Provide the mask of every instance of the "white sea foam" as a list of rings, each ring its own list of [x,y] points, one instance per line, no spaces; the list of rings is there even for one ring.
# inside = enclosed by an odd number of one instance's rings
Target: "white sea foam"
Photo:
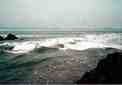
[[[25,43],[20,43],[16,44],[12,51],[15,53],[25,53],[30,51],[34,49],[36,44],[34,44],[30,42],[23,42]]]
[[[84,38],[78,38],[76,37],[72,38],[68,37],[64,38],[59,38],[49,39],[34,41],[29,41],[12,43],[14,46],[14,48],[10,51],[13,53],[26,53],[33,50],[37,48],[41,48],[42,46],[46,47],[55,48],[59,48],[61,50],[71,49],[76,50],[84,50],[90,48],[99,48],[110,47],[117,48],[121,49],[122,47],[121,45],[111,43],[107,43],[110,39],[111,41],[111,36],[109,36],[110,38],[107,37],[103,35],[104,36],[99,36],[99,38],[98,38],[95,36],[87,35],[89,36],[87,36]],[[57,46],[60,44],[64,45],[64,47]],[[10,43],[4,43],[5,46],[5,44],[9,45]]]
[[[18,42],[15,41],[11,42],[8,41],[0,44],[0,46],[11,46],[15,47],[11,50],[10,51],[10,52],[15,53],[26,53],[33,50],[37,48],[41,48],[42,46],[46,47],[55,48],[59,48],[61,50],[71,49],[76,50],[84,50],[90,48],[101,48],[108,47],[117,48],[121,49],[122,48],[121,43],[122,45],[121,41],[122,43],[121,38],[121,34],[114,33],[106,34],[102,33],[104,34],[85,34],[84,36],[80,37],[68,37],[58,38],[48,39],[44,39],[33,41],[35,40],[30,41],[26,41]],[[59,46],[59,44],[63,45],[63,47]]]

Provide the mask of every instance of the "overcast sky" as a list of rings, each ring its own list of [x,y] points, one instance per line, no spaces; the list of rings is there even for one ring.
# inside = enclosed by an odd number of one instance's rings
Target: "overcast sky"
[[[122,32],[121,26],[122,28],[122,0],[0,0],[0,30],[14,30],[18,31],[25,30],[38,30],[42,31],[47,30],[57,30],[61,31],[70,30],[90,31],[97,31],[104,30],[109,31],[109,30],[113,31],[117,30],[117,31],[121,30]],[[7,28],[2,28],[5,27]]]

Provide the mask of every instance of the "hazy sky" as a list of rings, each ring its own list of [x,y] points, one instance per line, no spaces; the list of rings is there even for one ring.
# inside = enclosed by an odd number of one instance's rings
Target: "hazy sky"
[[[17,30],[15,31],[22,30],[46,30],[65,30],[74,30],[87,31],[92,30],[96,31],[103,30],[109,31],[110,30],[117,30],[117,31],[121,30],[122,32],[121,26],[122,28],[122,0],[0,0],[0,30]],[[7,27],[8,28],[3,28],[3,27]]]

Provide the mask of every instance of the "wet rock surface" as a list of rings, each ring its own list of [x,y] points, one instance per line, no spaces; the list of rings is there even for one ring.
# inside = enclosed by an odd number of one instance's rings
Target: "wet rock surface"
[[[85,73],[85,74],[81,79],[77,81],[78,84],[87,83],[110,83],[108,84],[115,83],[122,83],[122,68],[121,70],[122,64],[122,51],[118,51],[120,52],[116,52],[109,54],[108,54],[106,58],[100,61],[95,69],[91,70],[90,71]],[[106,49],[109,50],[111,49]]]
[[[14,40],[19,38],[17,37],[13,34],[9,33],[5,38],[4,40]]]
[[[9,33],[6,37],[0,36],[0,41],[7,40],[15,40],[19,38],[15,35],[11,33]]]
[[[103,57],[105,56],[104,49],[87,49],[89,50],[79,51],[70,50],[64,51],[56,51],[58,52],[48,54],[49,58],[43,62],[35,66],[34,67],[33,74],[32,72],[33,79],[31,79],[35,82],[40,81],[48,81],[50,84],[50,82],[55,83],[68,83],[72,84],[78,80],[82,77],[84,73],[96,67],[98,62],[99,61],[98,56]],[[54,57],[55,56],[57,57]]]
[[[44,47],[42,48],[38,48],[38,49],[33,51],[26,54],[9,54],[7,55],[12,55],[12,57],[8,56],[7,59],[10,59],[9,65],[5,66],[7,68],[2,71],[8,73],[12,72],[11,73],[9,77],[7,75],[7,80],[12,81],[21,81],[21,82],[29,80],[29,82],[30,82],[37,83],[35,84],[42,82],[40,83],[57,84],[69,84],[80,83],[80,78],[84,78],[84,74],[89,71],[96,68],[99,61],[104,58],[110,53],[110,54],[114,52],[114,54],[116,50],[110,49],[94,48],[87,49],[82,51],[76,50],[66,49],[68,50],[60,50],[56,48],[48,48]],[[6,80],[5,76],[4,78],[0,76],[1,79]],[[6,74],[2,75],[3,76]],[[104,78],[103,76],[102,79]],[[88,83],[87,80],[86,82]]]
[[[1,36],[0,37],[0,41],[3,40],[5,39]]]

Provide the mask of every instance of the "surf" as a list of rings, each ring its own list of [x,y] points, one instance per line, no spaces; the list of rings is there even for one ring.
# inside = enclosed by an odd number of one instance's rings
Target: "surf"
[[[73,82],[81,78],[84,73],[96,67],[98,62],[109,54],[119,51],[122,48],[120,40],[120,36],[117,34],[114,34],[110,35],[85,35],[81,37],[68,37],[52,38],[32,40],[13,41],[9,41],[1,42],[0,45],[0,59],[0,72],[4,74],[0,74],[0,79],[6,81],[16,80],[23,81],[27,80],[34,81],[54,81],[52,82],[61,81],[69,81]],[[112,38],[113,35],[117,35],[116,36]],[[114,39],[115,42],[111,43]]]

